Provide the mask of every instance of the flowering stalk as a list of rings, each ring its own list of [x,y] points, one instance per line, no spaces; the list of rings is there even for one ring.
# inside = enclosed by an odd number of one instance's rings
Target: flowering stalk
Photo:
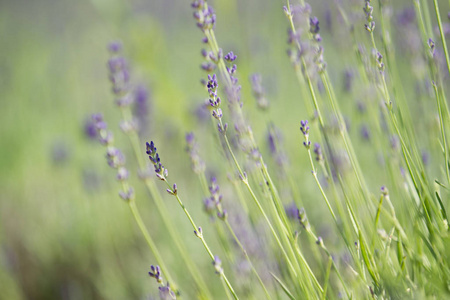
[[[230,106],[235,112],[239,124],[235,124],[235,128],[242,127],[242,131],[246,133],[250,143],[251,151],[257,151],[257,147],[249,126],[246,125],[241,111],[242,103],[239,103],[239,92],[240,88],[237,84],[237,80],[233,75],[236,70],[236,64],[230,68],[226,67],[225,62],[222,56],[222,51],[218,46],[213,30],[215,23],[215,15],[210,7],[202,0],[195,0],[191,6],[196,10],[194,16],[197,20],[198,27],[202,30],[205,35],[204,42],[208,43],[213,52],[210,56],[212,60],[216,63],[226,84],[225,85],[229,94]],[[265,163],[261,155],[258,156],[262,174],[268,184],[267,188],[271,196],[278,227],[289,234],[287,238],[283,233],[282,238],[287,245],[291,256],[297,254],[300,260],[302,261],[310,276],[315,279],[313,274],[298,248],[296,252],[293,251],[293,234],[288,223],[286,215],[277,190],[269,174]],[[223,125],[221,118],[222,112],[219,108],[212,112],[214,117],[219,120],[219,131],[223,133],[227,147],[238,170],[242,180],[251,194],[260,211],[263,215],[270,228],[288,263],[291,272],[297,277],[297,272],[299,269],[297,262],[295,268],[272,225],[250,186],[246,174],[242,170],[229,144],[226,134],[226,128],[227,124]],[[235,55],[230,54],[226,60],[233,61],[236,59]],[[216,108],[220,103],[212,99],[211,105]],[[314,280],[318,289],[322,292],[320,285]],[[210,80],[216,78],[208,78]]]
[[[237,236],[235,232],[231,226],[228,219],[228,214],[226,210],[222,206],[222,195],[219,194],[219,187],[215,178],[213,177],[211,180],[211,185],[207,191],[204,192],[211,194],[210,202],[214,203],[217,213],[217,217],[225,223],[226,227],[232,236],[234,240],[241,250],[245,258],[250,265],[252,271],[255,276],[263,289],[267,299],[271,299],[271,297],[258,273],[251,260],[247,252]]]
[[[166,277],[172,284],[176,291],[175,281],[172,278],[158,250],[156,245],[148,231],[143,221],[135,202],[135,195],[134,190],[128,183],[129,172],[125,167],[125,158],[121,151],[114,147],[114,141],[112,132],[107,130],[107,126],[103,119],[102,115],[96,113],[92,118],[98,133],[100,143],[106,146],[107,150],[107,160],[109,166],[117,170],[117,180],[121,182],[122,187],[122,191],[119,192],[119,196],[128,204],[134,218],[152,253],[159,265],[163,267],[163,272]]]
[[[183,210],[186,216],[194,229],[194,234],[201,240],[203,245],[213,262],[215,262],[216,258],[213,254],[205,240],[202,231],[202,227],[197,227],[193,219],[184,205],[179,196],[177,186],[175,183],[172,186],[167,180],[168,175],[168,171],[162,164],[159,155],[153,141],[150,143],[146,142],[146,152],[149,157],[149,160],[153,163],[155,171],[157,178],[165,182],[168,187],[167,192],[176,198],[180,206]],[[222,268],[218,274],[222,281],[223,279],[230,292],[233,295],[234,299],[239,299],[224,272]]]
[[[208,80],[207,85],[209,96],[211,97],[209,101],[211,106],[214,108],[212,115],[218,122],[218,130],[222,135],[225,142],[228,150],[237,169],[239,173],[240,178],[247,188],[259,210],[268,224],[270,229],[283,253],[290,267],[292,272],[296,275],[296,271],[287,254],[280,240],[265,211],[256,196],[253,190],[249,184],[247,176],[245,172],[243,172],[241,167],[235,156],[230,144],[227,136],[227,132],[228,124],[224,124],[222,120],[223,113],[220,107],[221,101],[217,94],[218,84],[216,75],[215,74],[212,76],[208,75]]]
[[[159,266],[157,265],[156,267],[152,265],[151,267],[151,271],[149,272],[149,276],[155,279],[160,286],[159,289],[160,298],[164,300],[172,300],[176,299],[176,295],[174,291],[172,291],[169,283],[168,281],[166,285],[164,285],[162,276],[161,275],[161,270]]]
[[[430,188],[423,177],[424,172],[423,168],[423,164],[418,158],[417,160],[416,148],[413,142],[407,145],[405,138],[400,130],[399,122],[398,122],[397,117],[394,113],[393,106],[390,96],[385,76],[384,70],[385,66],[381,59],[383,59],[382,55],[377,52],[377,58],[380,74],[382,86],[380,89],[381,94],[385,100],[388,116],[391,122],[391,125],[399,138],[405,163],[419,197],[421,200],[422,207],[424,211],[427,227],[431,235],[434,235],[437,228],[435,223],[433,221],[433,217],[432,212],[438,215],[438,210],[434,202],[430,202],[432,192]],[[376,43],[373,35],[373,31],[370,31],[371,39],[373,48],[377,49]]]
[[[208,298],[212,298],[208,288],[201,275],[197,265],[194,263],[181,242],[181,237],[175,229],[172,223],[170,215],[156,186],[154,180],[151,179],[149,167],[141,155],[141,140],[138,133],[139,124],[133,116],[131,109],[132,100],[131,96],[130,77],[128,68],[128,64],[123,56],[121,55],[122,45],[116,41],[110,44],[109,49],[112,55],[108,62],[110,74],[110,79],[113,86],[113,91],[117,98],[116,103],[120,110],[122,115],[121,129],[128,137],[138,164],[139,170],[139,178],[143,181],[153,200],[170,236],[193,278],[198,288],[201,297]]]

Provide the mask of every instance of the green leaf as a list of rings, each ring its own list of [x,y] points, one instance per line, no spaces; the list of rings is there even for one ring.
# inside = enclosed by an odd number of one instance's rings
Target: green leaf
[[[436,190],[435,194],[440,206],[442,215],[444,219],[448,221],[448,219],[444,204],[443,203],[440,196]]]
[[[295,298],[292,294],[288,289],[286,286],[277,276],[270,272],[271,276],[276,280],[286,294],[290,299],[295,300]]]

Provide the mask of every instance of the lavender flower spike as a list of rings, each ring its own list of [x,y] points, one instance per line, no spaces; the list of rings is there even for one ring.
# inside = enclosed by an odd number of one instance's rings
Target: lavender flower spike
[[[189,156],[191,160],[191,165],[192,169],[196,174],[200,174],[204,172],[206,167],[204,162],[201,158],[198,152],[198,146],[195,140],[195,135],[191,132],[186,134],[185,139],[187,144],[186,149],[186,150],[189,154]]]
[[[262,79],[260,74],[254,74],[250,76],[250,80],[252,88],[252,91],[257,103],[258,107],[264,110],[268,108],[269,104],[269,103],[265,95],[265,91],[262,85]]]
[[[149,154],[149,160],[153,163],[155,171],[157,177],[162,180],[165,181],[168,176],[168,170],[164,168],[165,167],[161,164],[159,155],[156,151],[157,149],[155,146],[153,141],[149,142],[151,143],[146,142],[146,152],[148,156]]]
[[[301,124],[300,129],[304,136],[305,141],[303,142],[304,146],[308,149],[310,148],[311,143],[309,140],[309,131],[310,127],[308,126],[308,122],[307,120],[303,120],[299,123]]]
[[[314,146],[314,152],[316,155],[316,161],[321,162],[323,161],[323,155],[321,147],[319,143],[315,143]]]

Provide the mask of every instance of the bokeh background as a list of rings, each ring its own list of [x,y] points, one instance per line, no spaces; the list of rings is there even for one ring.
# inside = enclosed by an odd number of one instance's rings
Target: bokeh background
[[[102,112],[116,137],[117,144],[127,155],[138,203],[146,223],[179,282],[183,282],[187,274],[174,251],[148,196],[136,176],[136,165],[126,138],[118,127],[119,113],[114,103],[106,64],[109,56],[106,45],[113,40],[121,40],[131,67],[132,82],[148,89],[150,97],[149,123],[146,140],[155,140],[173,181],[177,182],[186,204],[195,218],[204,228],[208,228],[209,219],[202,211],[203,193],[191,170],[184,139],[185,132],[195,131],[209,173],[218,176],[228,204],[234,206],[226,165],[209,120],[198,110],[206,95],[199,81],[207,75],[201,68],[202,36],[193,19],[189,1],[173,0],[90,0],[77,1],[61,0],[0,1],[0,299],[146,299],[157,294],[157,284],[147,276],[150,265],[155,263],[126,205],[118,196],[119,185],[104,160],[104,148],[86,134],[86,125],[92,113]],[[293,166],[291,170],[313,223],[325,233],[329,215],[315,188],[306,156],[302,154],[299,120],[308,118],[298,83],[287,55],[287,21],[282,10],[283,2],[270,0],[211,0],[217,15],[216,33],[222,49],[236,52],[245,110],[263,154],[268,156],[267,135],[268,124],[274,123],[284,135],[283,144]],[[383,171],[369,141],[360,133],[365,118],[358,109],[358,101],[366,96],[367,91],[345,88],[350,83],[348,74],[356,69],[354,50],[349,44],[349,34],[338,13],[335,1],[322,0],[311,3],[313,14],[319,17],[328,68],[343,110],[369,186],[375,193],[384,182]],[[412,99],[411,111],[418,117],[431,109],[414,104],[429,88],[421,78],[421,64],[413,60],[417,42],[406,34],[408,24],[401,23],[401,16],[411,11],[412,1],[390,1],[393,28],[391,35],[396,44],[402,80],[408,83],[405,93]],[[205,272],[213,291],[221,288],[200,243],[195,239],[181,210],[169,195],[163,195],[190,252]],[[261,73],[270,105],[267,111],[258,110],[247,79],[254,72]],[[424,151],[431,172],[439,169],[433,155],[438,147],[428,134],[429,128],[416,128],[424,138]],[[361,29],[364,23],[361,1],[339,1],[354,19],[355,27]],[[217,253],[222,253],[212,233],[205,230]],[[441,1],[441,11],[448,11],[448,1]],[[430,117],[430,128],[437,128],[438,124]]]

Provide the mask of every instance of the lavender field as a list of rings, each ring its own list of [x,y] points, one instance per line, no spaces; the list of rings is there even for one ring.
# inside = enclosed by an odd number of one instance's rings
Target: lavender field
[[[290,1],[253,0],[165,0],[83,0],[0,1],[0,189],[0,299],[416,299],[450,299],[450,140],[450,54],[450,0],[347,0]]]

